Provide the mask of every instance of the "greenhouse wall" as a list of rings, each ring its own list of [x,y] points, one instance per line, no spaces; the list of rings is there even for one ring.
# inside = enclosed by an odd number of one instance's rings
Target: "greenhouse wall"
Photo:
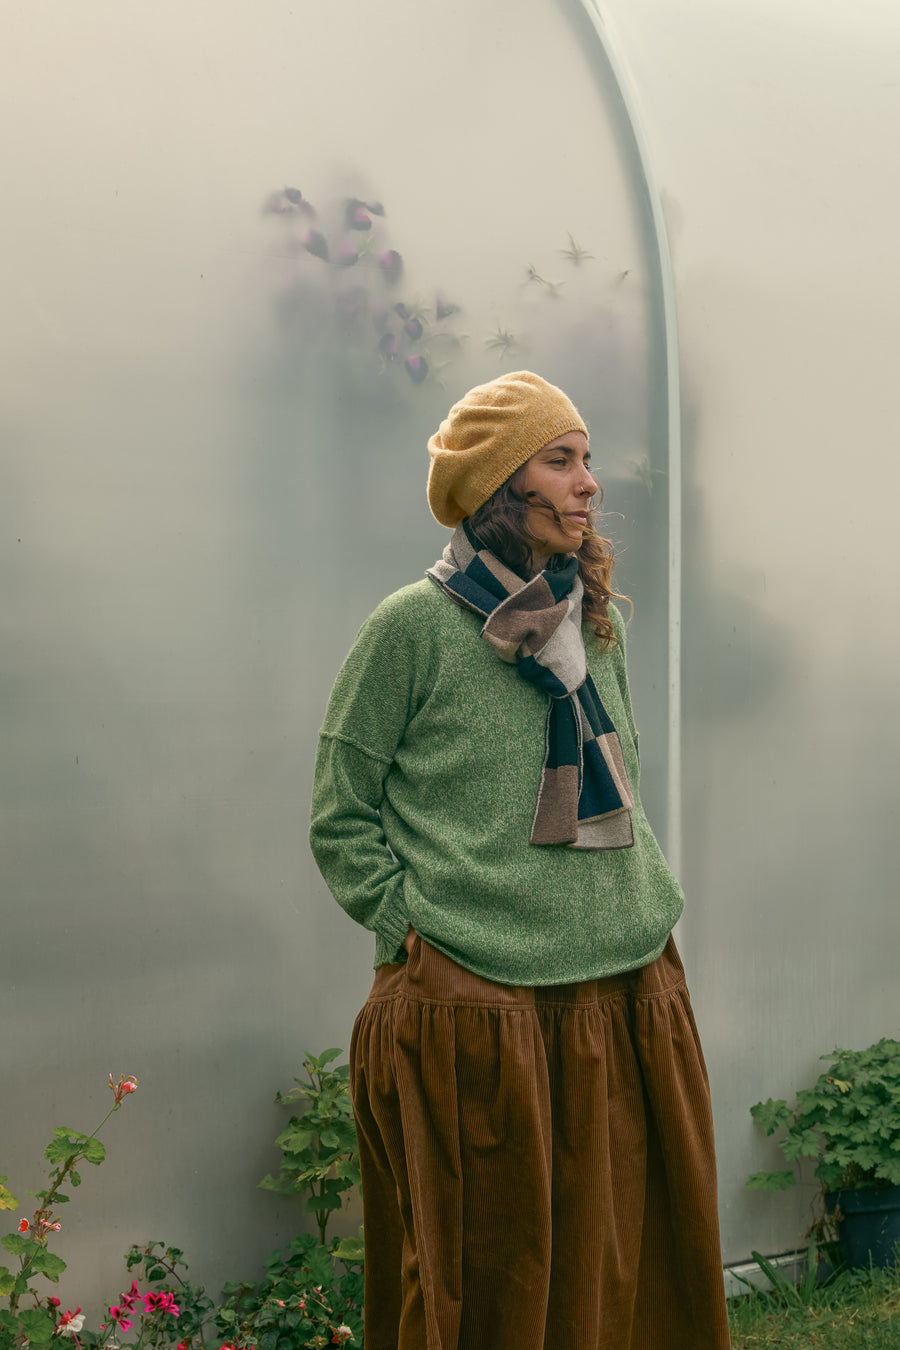
[[[107,1074],[136,1073],[140,1090],[104,1131],[110,1156],[69,1205],[57,1247],[69,1264],[62,1289],[85,1306],[114,1294],[129,1244],[159,1237],[180,1246],[209,1288],[257,1274],[265,1255],[307,1223],[297,1203],[258,1189],[285,1117],[272,1098],[299,1073],[304,1051],[346,1045],[371,978],[372,941],[331,902],[305,844],[313,751],[331,681],[362,620],[386,593],[421,576],[446,541],[425,507],[426,441],[450,403],[472,383],[525,366],[564,386],[588,418],[618,585],[634,604],[628,645],[649,815],[680,873],[689,902],[678,931],[708,1060],[717,1122],[724,1260],[794,1247],[807,1223],[813,1187],[775,1198],[744,1190],[746,1174],[779,1158],[751,1124],[749,1105],[807,1084],[824,1052],[897,1034],[896,802],[898,626],[896,393],[900,302],[891,132],[900,113],[900,11],[886,0],[863,0],[852,9],[780,0],[460,0],[454,5],[159,0],[151,9],[128,0],[35,1],[9,9],[0,67],[5,203],[2,215],[3,697],[2,1168],[17,1196],[42,1184],[41,1152],[54,1125],[90,1130],[104,1112]]]

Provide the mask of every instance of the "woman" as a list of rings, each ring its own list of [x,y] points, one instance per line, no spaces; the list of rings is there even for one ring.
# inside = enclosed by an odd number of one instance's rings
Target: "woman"
[[[337,679],[320,737],[310,843],[337,902],[375,934],[375,984],[353,1032],[351,1075],[364,1181],[366,1350],[723,1350],[728,1344],[716,1208],[715,1166],[708,1084],[679,959],[670,935],[684,903],[640,806],[638,746],[626,676],[623,620],[611,602],[612,547],[592,529],[591,502],[599,487],[590,470],[587,427],[565,393],[530,372],[515,372],[469,391],[430,439],[428,498],[432,513],[455,534],[426,579],[387,598],[364,625]]]

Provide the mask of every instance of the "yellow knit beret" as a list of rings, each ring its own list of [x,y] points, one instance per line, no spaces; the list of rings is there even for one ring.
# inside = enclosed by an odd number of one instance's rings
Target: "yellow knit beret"
[[[439,523],[454,529],[464,517],[472,515],[512,473],[545,445],[570,431],[588,432],[583,420],[564,392],[532,372],[518,370],[472,389],[453,407],[427,445],[431,459],[427,492],[430,509]]]

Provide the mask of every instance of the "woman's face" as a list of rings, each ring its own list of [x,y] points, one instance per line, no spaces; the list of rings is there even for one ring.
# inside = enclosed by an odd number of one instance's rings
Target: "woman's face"
[[[528,528],[540,542],[534,558],[542,551],[545,557],[558,553],[569,553],[577,551],[583,540],[591,497],[598,491],[598,484],[589,471],[590,455],[588,439],[583,432],[573,431],[553,440],[536,453],[525,465],[524,494],[538,493],[554,505],[561,518],[558,523],[550,510],[538,502],[528,506],[526,514]]]

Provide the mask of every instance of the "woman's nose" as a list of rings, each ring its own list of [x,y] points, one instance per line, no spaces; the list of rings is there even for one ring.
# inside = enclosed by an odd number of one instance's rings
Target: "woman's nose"
[[[598,482],[585,468],[583,477],[581,490],[583,495],[588,496],[594,496],[598,490]]]

